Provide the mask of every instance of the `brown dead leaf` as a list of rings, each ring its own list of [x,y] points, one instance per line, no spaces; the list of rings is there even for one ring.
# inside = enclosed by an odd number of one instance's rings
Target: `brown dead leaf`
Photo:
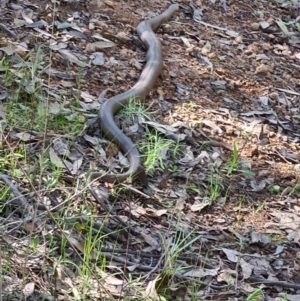
[[[145,291],[143,293],[144,298],[148,299],[149,298],[153,300],[155,300],[159,301],[161,298],[158,296],[156,288],[156,284],[160,277],[161,276],[157,276],[154,280],[150,281],[149,282],[147,286]]]
[[[166,214],[167,212],[167,210],[165,209],[156,210],[152,208],[147,208],[146,211],[147,215],[154,217],[159,217]]]
[[[154,250],[159,250],[161,248],[160,244],[160,240],[151,235],[143,233],[142,231],[141,234],[141,235],[144,239],[147,244]]]
[[[113,157],[119,153],[119,149],[116,144],[115,144],[111,142],[112,143],[109,143],[105,149],[105,151],[107,155],[108,158],[112,158]]]
[[[208,276],[216,276],[218,271],[218,269],[212,270],[214,269],[205,269],[199,268],[197,269],[193,269],[183,274],[183,275],[187,277],[202,278]]]
[[[105,277],[105,282],[110,285],[123,285],[124,283],[124,281],[115,277],[110,276],[106,276],[108,277]]]
[[[218,274],[217,278],[218,282],[232,283],[234,280],[236,273],[236,271],[235,270],[227,269],[223,269],[225,270],[220,270],[222,271]]]
[[[116,9],[116,6],[115,2],[108,0],[104,0],[104,3],[111,8]]]

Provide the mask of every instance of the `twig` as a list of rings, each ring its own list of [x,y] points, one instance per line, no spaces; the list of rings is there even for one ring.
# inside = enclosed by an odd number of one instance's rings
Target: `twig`
[[[12,37],[17,40],[18,40],[18,36],[4,24],[2,23],[0,23],[0,29],[1,29],[7,33]]]
[[[207,23],[206,22],[194,19],[194,21],[203,25],[207,27],[209,27],[219,30],[224,31],[228,31],[228,30],[227,28],[223,28]]]
[[[150,275],[158,269],[161,263],[165,256],[165,252],[162,252],[159,259],[158,260],[156,265],[145,275],[140,278],[143,279],[147,280]],[[168,250],[170,246],[170,242],[169,241],[167,248]]]
[[[97,203],[101,205],[104,210],[109,214],[111,213],[111,211],[110,209],[105,203],[98,195],[95,190],[93,185],[94,181],[93,181],[89,183],[89,189],[92,195],[97,202]],[[136,235],[140,234],[138,232],[132,229],[132,227],[125,222],[117,215],[113,217],[111,217],[117,220],[117,222],[121,223],[124,227],[128,228],[128,229],[132,234]]]
[[[124,187],[130,189],[128,190],[132,190],[132,191],[137,193],[148,199],[152,198],[148,195],[133,187],[129,185],[123,183],[119,184]]]
[[[29,203],[25,197],[21,194],[19,190],[11,181],[8,176],[4,174],[0,174],[0,180],[1,180],[8,186],[10,190],[15,196],[21,204],[22,208],[31,216],[33,216],[34,212],[33,206],[29,204]]]
[[[223,28],[207,23],[203,21],[199,21],[194,19],[194,21],[208,27],[213,27],[211,28],[217,29],[222,31],[226,31],[228,30],[227,28]],[[184,24],[192,26],[193,25],[187,24],[189,23],[184,23],[176,21],[171,21],[172,23],[179,24]]]
[[[285,288],[289,288],[293,289],[300,290],[300,284],[293,283],[284,281],[273,281],[269,280],[259,277],[252,276],[247,279],[250,280],[252,282],[264,284],[267,286],[276,286]]]

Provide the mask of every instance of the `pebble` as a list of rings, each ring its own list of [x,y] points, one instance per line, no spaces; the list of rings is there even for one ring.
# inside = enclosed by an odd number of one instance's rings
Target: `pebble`
[[[252,30],[258,30],[260,26],[260,24],[255,22],[250,25],[250,26]]]
[[[259,65],[256,69],[255,73],[258,74],[266,74],[270,71],[270,67],[269,66],[265,64],[260,64],[262,65]]]

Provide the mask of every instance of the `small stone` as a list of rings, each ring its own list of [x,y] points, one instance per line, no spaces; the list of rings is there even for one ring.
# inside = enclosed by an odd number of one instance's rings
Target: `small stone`
[[[163,27],[162,28],[163,32],[167,33],[171,33],[171,32],[173,28],[170,24],[165,24],[161,26]]]
[[[259,23],[261,24],[260,25],[263,30],[264,30],[270,26],[270,23],[266,22],[267,21],[263,21]]]
[[[108,25],[104,22],[100,21],[97,20],[95,23],[95,25],[105,31],[108,29]]]
[[[89,23],[89,30],[94,30],[95,28],[95,24],[93,23]]]
[[[246,50],[246,54],[250,54],[258,52],[259,48],[255,43],[253,43],[249,45],[248,46]]]
[[[272,138],[276,137],[276,133],[272,131],[270,131],[268,135],[270,137],[268,138]]]
[[[269,94],[269,97],[274,99],[278,99],[279,95],[280,94],[276,91],[272,92]]]
[[[273,48],[273,46],[271,44],[267,43],[263,43],[262,46],[263,49],[266,50],[272,50]]]
[[[259,65],[256,69],[255,73],[258,74],[266,74],[270,71],[270,67],[269,66],[265,64],[260,64],[262,65]]]
[[[216,53],[213,52],[213,53],[208,54],[208,58],[211,59],[215,59],[217,57]]]
[[[290,56],[291,55],[291,51],[287,50],[283,50],[285,51],[282,51],[282,54],[285,56]]]
[[[186,48],[185,52],[186,50],[186,53],[191,54],[189,53],[193,53],[194,49],[194,48],[193,44],[191,47]]]
[[[252,30],[258,30],[260,26],[260,24],[255,22],[253,24],[252,22],[250,26]]]
[[[238,36],[237,38],[236,36],[235,42],[239,44],[243,41],[243,40],[242,36]]]
[[[197,43],[200,45],[198,46],[202,48],[205,44],[207,42],[205,40],[201,40]]]
[[[207,41],[205,45],[203,47],[201,51],[201,52],[203,55],[207,55],[211,50],[211,48],[212,48],[210,43]]]

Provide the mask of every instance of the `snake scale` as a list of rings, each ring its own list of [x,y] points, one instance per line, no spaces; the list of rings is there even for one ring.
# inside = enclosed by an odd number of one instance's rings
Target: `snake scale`
[[[144,100],[145,98],[153,87],[162,70],[163,64],[163,56],[161,43],[154,33],[154,32],[163,22],[168,20],[179,8],[179,4],[172,4],[168,9],[161,14],[151,19],[142,21],[137,28],[137,32],[140,38],[146,47],[147,51],[146,57],[147,61],[138,81],[132,88],[105,101],[101,106],[98,112],[98,116],[100,121],[100,126],[105,136],[116,144],[128,158],[130,166],[126,172],[119,174],[104,174],[101,172],[92,172],[90,175],[90,181],[99,178],[101,182],[119,183],[124,181],[130,177],[134,179],[138,177],[141,182],[145,185],[147,185],[147,179],[145,171],[142,166],[139,152],[130,138],[125,135],[114,122],[114,115],[123,107],[128,103],[130,98],[134,98],[134,100]]]

